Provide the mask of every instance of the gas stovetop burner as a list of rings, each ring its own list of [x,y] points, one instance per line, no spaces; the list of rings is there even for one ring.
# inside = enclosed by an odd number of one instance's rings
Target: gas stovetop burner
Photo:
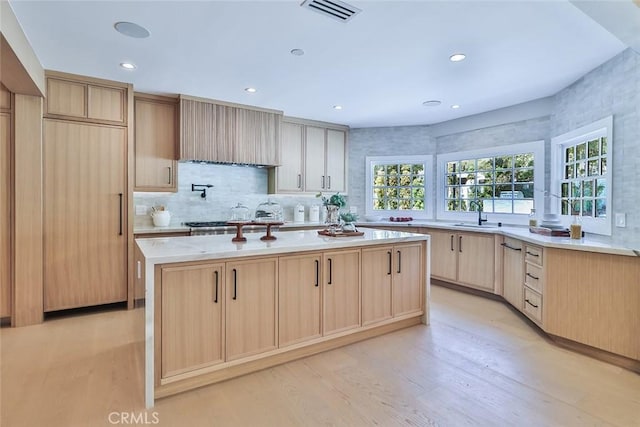
[[[207,221],[203,222],[185,222],[184,224],[185,226],[197,228],[198,227],[217,227],[226,226],[228,222],[224,221]]]

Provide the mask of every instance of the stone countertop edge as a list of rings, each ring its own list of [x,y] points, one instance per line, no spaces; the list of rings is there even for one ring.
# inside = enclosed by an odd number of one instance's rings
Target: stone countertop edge
[[[134,234],[143,234],[166,233],[172,233],[189,232],[192,228],[181,224],[175,224],[164,227],[157,227],[150,225],[140,226],[134,227]],[[324,226],[324,223],[314,222],[307,222],[301,223],[291,222],[287,222],[284,224],[277,227],[281,229],[304,227],[308,227],[311,228]],[[252,224],[252,226],[262,226],[266,228],[267,226],[258,223]],[[234,225],[227,227],[235,229]]]
[[[529,232],[528,227],[508,226],[499,227],[495,225],[483,226],[481,227],[472,225],[466,226],[457,226],[452,223],[447,223],[431,221],[418,221],[407,222],[391,222],[387,221],[369,222],[358,222],[355,226],[364,227],[368,225],[377,226],[410,227],[417,227],[436,228],[445,230],[496,234],[518,239],[545,247],[592,252],[616,255],[633,256],[640,256],[640,248],[636,249],[625,247],[621,245],[598,240],[598,238],[589,236],[579,239],[572,239],[568,237],[548,236],[541,235]],[[606,235],[599,239],[606,240]]]
[[[214,260],[256,256],[267,256],[300,252],[336,250],[346,248],[428,240],[430,236],[423,234],[406,233],[399,231],[364,229],[364,236],[342,237],[330,237],[318,235],[316,230],[303,230],[277,234],[277,240],[269,241],[261,241],[259,235],[246,236],[248,241],[241,243],[232,243],[230,234],[136,239],[136,243],[145,257],[146,263],[157,264],[180,262]]]

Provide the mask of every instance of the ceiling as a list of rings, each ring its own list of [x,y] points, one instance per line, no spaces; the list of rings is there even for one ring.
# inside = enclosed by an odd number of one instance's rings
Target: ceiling
[[[133,83],[137,91],[162,94],[185,94],[281,110],[287,115],[363,127],[433,124],[553,95],[628,46],[572,3],[563,0],[541,1],[349,1],[363,11],[348,22],[340,22],[299,6],[301,1],[40,1],[10,0],[11,5],[43,68]],[[117,21],[132,21],[150,30],[151,36],[144,39],[129,38],[113,30]],[[450,54],[464,52],[468,58],[456,63],[449,61]],[[132,72],[121,69],[118,64],[129,61],[138,65]],[[422,106],[428,100],[442,101],[437,107]],[[291,49],[304,49],[304,56],[292,56]],[[258,91],[250,95],[245,89],[252,86]],[[343,110],[334,110],[333,105],[343,105]]]

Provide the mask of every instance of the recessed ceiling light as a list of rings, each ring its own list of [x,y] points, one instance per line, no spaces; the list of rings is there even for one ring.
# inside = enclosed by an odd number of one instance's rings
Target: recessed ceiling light
[[[290,53],[295,56],[303,56],[305,53],[303,49],[296,48],[291,50]]]
[[[248,87],[244,89],[246,92],[250,93],[254,93],[258,90],[252,87]]]
[[[460,105],[456,104],[450,106],[452,107],[450,108],[455,109],[459,109],[460,107]]]
[[[149,31],[145,28],[137,24],[131,22],[127,22],[121,21],[123,22],[118,22],[114,24],[114,28],[123,35],[135,38],[146,38],[150,35]]]
[[[137,68],[135,64],[127,62],[122,62],[124,63],[120,63],[120,67],[127,70],[133,70]]]
[[[441,105],[441,101],[437,100],[431,100],[423,102],[423,106],[432,107],[438,106]]]
[[[332,107],[336,110],[341,110],[344,108],[340,105],[335,105]]]
[[[458,62],[464,60],[466,57],[466,55],[461,53],[457,53],[450,56],[450,61],[454,62]]]

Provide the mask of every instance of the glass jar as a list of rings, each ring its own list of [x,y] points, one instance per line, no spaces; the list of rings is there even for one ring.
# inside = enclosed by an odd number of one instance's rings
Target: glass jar
[[[231,215],[230,220],[233,221],[248,221],[250,220],[250,216],[249,209],[245,206],[240,203],[239,202],[236,206],[231,209]]]
[[[272,201],[270,199],[258,205],[256,209],[255,216],[255,220],[259,222],[282,222],[283,218],[283,212],[282,208],[279,203]]]
[[[570,238],[573,239],[581,239],[582,237],[582,224],[581,217],[577,215],[573,216],[573,221],[570,225],[569,232],[570,230]]]
[[[538,221],[536,216],[536,212],[535,208],[532,208],[530,213],[529,216],[529,227],[537,227],[538,225]]]

